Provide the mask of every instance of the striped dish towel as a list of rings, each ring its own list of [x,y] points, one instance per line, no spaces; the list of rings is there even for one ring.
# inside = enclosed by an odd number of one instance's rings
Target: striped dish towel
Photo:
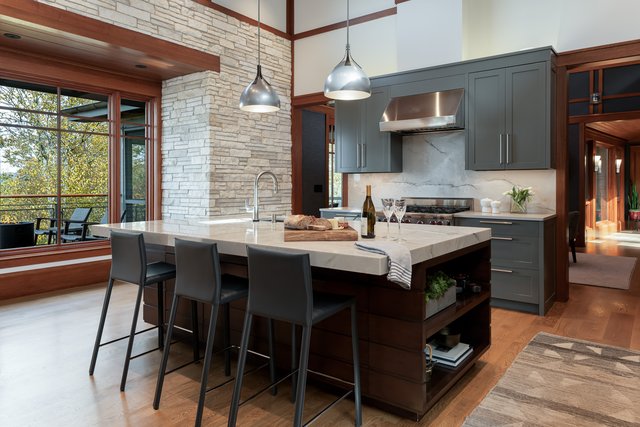
[[[411,289],[411,284],[412,266],[411,253],[407,247],[398,243],[383,241],[372,241],[368,242],[360,241],[356,241],[355,246],[359,249],[388,256],[388,266],[389,270],[387,278],[388,280],[397,284],[406,289]]]

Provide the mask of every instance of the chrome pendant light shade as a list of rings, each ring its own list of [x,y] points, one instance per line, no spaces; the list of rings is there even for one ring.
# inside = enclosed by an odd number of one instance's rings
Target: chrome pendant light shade
[[[266,79],[262,76],[262,70],[260,60],[260,0],[258,0],[258,61],[256,77],[244,90],[241,95],[239,105],[240,109],[244,111],[259,113],[274,112],[280,110],[280,101],[279,97],[273,88]]]
[[[241,110],[259,113],[274,112],[280,110],[280,100],[277,94],[271,85],[263,78],[262,74],[261,65],[257,65],[257,73],[254,81],[247,86],[241,94],[239,106]]]
[[[342,61],[335,66],[333,70],[326,78],[324,88],[324,93],[326,97],[339,100],[355,100],[367,98],[371,95],[371,87],[369,78],[351,56],[349,40],[349,0],[347,0],[347,40],[345,56]]]

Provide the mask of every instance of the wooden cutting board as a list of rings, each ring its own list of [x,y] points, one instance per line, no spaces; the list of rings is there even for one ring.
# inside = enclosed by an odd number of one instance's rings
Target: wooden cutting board
[[[296,230],[284,229],[284,242],[305,241],[358,241],[358,232],[350,227],[346,228],[341,230],[313,231],[315,230]]]

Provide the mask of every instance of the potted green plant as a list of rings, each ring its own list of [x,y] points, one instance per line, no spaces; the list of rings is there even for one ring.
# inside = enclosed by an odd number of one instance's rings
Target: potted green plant
[[[635,183],[632,183],[628,196],[629,212],[629,219],[633,221],[640,221],[640,208],[638,198],[637,188]]]
[[[435,314],[456,302],[456,289],[455,287],[456,281],[443,272],[442,271],[438,271],[427,278],[427,285],[425,293],[426,311],[426,316],[427,318]]]

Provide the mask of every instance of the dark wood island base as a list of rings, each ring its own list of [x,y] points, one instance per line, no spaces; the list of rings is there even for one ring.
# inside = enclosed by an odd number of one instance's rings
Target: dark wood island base
[[[414,420],[419,420],[472,366],[491,344],[490,279],[490,241],[486,241],[413,265],[412,290],[404,290],[380,276],[314,267],[313,272],[315,290],[355,296],[357,301],[360,344],[362,395],[366,403]],[[345,312],[319,323],[313,330],[309,368],[350,382],[352,378],[349,312]],[[428,276],[440,270],[449,274],[467,273],[471,281],[481,286],[481,292],[460,294],[455,304],[426,319],[425,290]],[[473,353],[457,368],[451,369],[436,365],[431,375],[426,374],[425,345],[444,327],[454,323],[461,332],[461,341],[473,346]],[[276,358],[282,374],[290,370],[290,345],[291,327],[287,324],[276,321]],[[231,305],[230,311],[232,342],[239,342],[242,326],[245,301]],[[220,255],[224,273],[246,276],[246,257]],[[250,344],[252,348],[266,353],[266,322],[256,319],[254,331]],[[144,320],[151,323],[156,319],[157,302],[155,289],[145,290]],[[209,308],[199,309],[198,317],[203,341],[207,331]],[[177,324],[190,329],[190,306],[186,305],[179,312]],[[173,247],[158,248],[167,261],[173,262]],[[170,307],[173,293],[172,284],[167,284],[164,307]],[[322,377],[310,375],[310,380],[324,382],[331,386],[341,386]],[[223,318],[217,324],[222,327]]]

